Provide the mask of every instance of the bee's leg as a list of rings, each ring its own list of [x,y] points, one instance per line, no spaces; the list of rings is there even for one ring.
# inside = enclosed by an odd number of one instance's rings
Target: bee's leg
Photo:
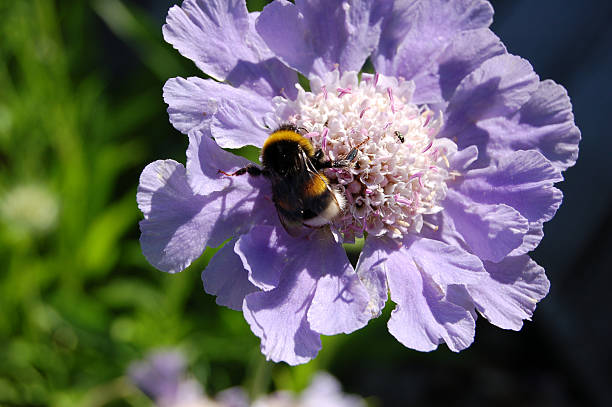
[[[342,168],[350,166],[352,161],[357,153],[357,149],[353,149],[346,157],[352,156],[351,158],[334,161],[330,160],[326,161],[320,160],[315,161],[315,167],[317,170],[329,168]],[[354,150],[354,154],[353,151]]]
[[[369,135],[368,137],[352,149],[342,160],[336,161],[332,167],[334,168],[338,168],[350,166],[354,161],[356,158],[359,151],[358,149],[365,143],[369,140]]]
[[[239,176],[248,173],[249,175],[258,176],[263,174],[265,170],[263,170],[258,167],[254,165],[247,165],[247,166],[240,169],[232,173],[228,173],[224,171],[219,169],[218,172],[227,176]]]
[[[315,165],[317,169],[332,168],[343,168],[351,166],[356,158],[359,151],[358,148],[362,145],[369,140],[369,136],[368,138],[360,143],[355,147],[351,149],[347,155],[343,158],[339,160],[333,161],[332,160],[326,161],[322,161],[323,155],[322,150],[317,150],[313,157],[315,161]]]
[[[357,148],[353,148],[343,159],[336,161],[332,162],[331,168],[342,168],[350,166],[357,156],[358,150]]]

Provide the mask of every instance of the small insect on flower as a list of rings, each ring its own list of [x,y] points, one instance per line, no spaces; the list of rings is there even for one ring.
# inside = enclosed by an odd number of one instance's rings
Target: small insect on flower
[[[287,232],[293,236],[301,236],[302,226],[313,227],[320,227],[329,223],[341,213],[345,206],[345,199],[341,192],[332,187],[327,178],[320,170],[328,168],[345,168],[351,166],[357,155],[359,146],[352,149],[343,159],[335,161],[325,159],[322,149],[315,150],[309,140],[300,134],[295,126],[291,124],[284,124],[272,132],[266,140],[262,148],[261,159],[263,168],[253,165],[249,165],[232,173],[219,172],[229,176],[237,176],[247,173],[254,176],[262,175],[268,178],[272,184],[273,200],[281,223]]]
[[[395,131],[394,134],[398,139],[401,143],[404,143],[405,139],[401,132],[397,131]]]

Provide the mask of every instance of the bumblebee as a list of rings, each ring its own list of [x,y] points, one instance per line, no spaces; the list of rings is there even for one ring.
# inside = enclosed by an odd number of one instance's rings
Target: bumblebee
[[[315,151],[309,140],[300,134],[295,126],[290,124],[285,124],[272,132],[264,143],[261,153],[262,168],[255,165],[249,165],[232,173],[219,172],[229,176],[238,176],[247,173],[253,176],[263,175],[270,180],[273,194],[272,198],[282,225],[291,236],[300,236],[304,226],[311,227],[320,227],[329,223],[341,213],[345,205],[345,199],[343,195],[332,187],[322,170],[328,168],[342,168],[349,167],[356,157],[358,152],[357,148],[353,148],[343,159],[335,161],[325,159],[323,151],[319,149]]]

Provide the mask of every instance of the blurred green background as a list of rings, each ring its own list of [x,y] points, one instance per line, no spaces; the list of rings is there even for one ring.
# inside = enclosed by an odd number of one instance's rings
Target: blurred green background
[[[139,174],[148,162],[169,157],[184,163],[187,138],[170,126],[160,90],[169,77],[202,75],[195,66],[162,40],[161,29],[170,1],[91,0],[87,1],[32,0],[28,1],[0,1],[0,260],[0,406],[146,406],[151,402],[124,377],[129,362],[143,358],[152,348],[177,347],[187,355],[191,372],[211,395],[234,385],[243,385],[252,396],[275,389],[302,390],[317,370],[329,370],[340,379],[346,390],[367,397],[370,405],[433,405],[494,403],[498,405],[582,405],[610,400],[597,383],[589,385],[587,367],[562,356],[573,349],[548,339],[556,323],[538,323],[538,318],[554,320],[556,308],[551,304],[519,333],[505,332],[479,320],[475,345],[456,356],[443,346],[435,353],[419,353],[404,348],[386,331],[387,314],[356,334],[323,338],[323,349],[313,362],[299,367],[267,363],[259,351],[259,340],[251,333],[241,314],[219,306],[202,289],[200,273],[213,252],[209,250],[189,269],[177,275],[162,274],[149,265],[140,252],[138,222],[142,218],[134,200]],[[511,12],[510,2],[497,1],[498,11]],[[264,1],[248,2],[251,10],[261,9]],[[561,321],[562,330],[573,327]],[[541,255],[538,260],[546,266],[547,260]]]
[[[254,395],[272,386],[299,390],[305,386],[316,369],[325,367],[334,346],[332,337],[323,354],[308,366],[290,369],[285,365],[267,364],[259,350],[259,341],[250,331],[241,313],[217,306],[214,298],[203,293],[200,273],[213,252],[209,251],[185,272],[171,276],[153,269],[140,254],[138,222],[142,217],[135,200],[139,174],[148,162],[169,157],[184,162],[188,139],[170,126],[160,90],[168,77],[201,75],[191,61],[181,57],[161,36],[161,23],[141,4],[118,0],[84,1],[35,1],[1,2],[0,109],[0,257],[4,266],[0,278],[0,404],[69,406],[148,405],[150,401],[122,377],[131,361],[143,358],[151,348],[177,347],[187,354],[192,372],[211,394],[241,383]],[[170,1],[156,9],[165,15]],[[255,2],[249,7],[263,7]]]

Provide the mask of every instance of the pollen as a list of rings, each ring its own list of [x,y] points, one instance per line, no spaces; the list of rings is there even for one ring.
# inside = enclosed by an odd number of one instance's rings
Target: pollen
[[[426,105],[419,105],[412,102],[415,83],[382,75],[363,74],[360,79],[356,72],[340,73],[336,70],[321,78],[313,77],[310,83],[311,91],[306,91],[298,84],[298,97],[294,100],[278,97],[274,99],[275,111],[270,120],[279,123],[291,123],[305,132],[315,150],[321,149],[328,160],[342,160],[354,148],[359,149],[351,167],[326,169],[325,174],[333,188],[346,197],[345,211],[331,223],[331,227],[340,232],[347,241],[366,233],[378,236],[386,235],[398,239],[408,233],[419,234],[424,226],[435,230],[437,226],[428,221],[428,216],[443,211],[442,203],[446,195],[447,185],[457,174],[451,171],[448,158],[458,150],[453,140],[437,137],[443,122],[442,114]]]

